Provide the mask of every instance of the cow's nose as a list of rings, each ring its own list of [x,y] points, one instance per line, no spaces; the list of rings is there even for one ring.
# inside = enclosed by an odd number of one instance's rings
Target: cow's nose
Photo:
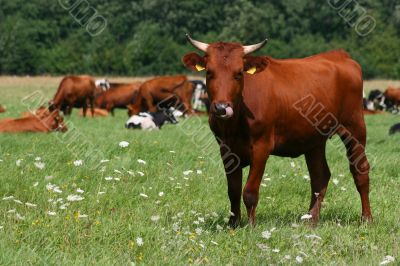
[[[233,110],[232,108],[229,104],[225,103],[215,103],[214,105],[215,115],[222,118],[229,118],[233,116]]]

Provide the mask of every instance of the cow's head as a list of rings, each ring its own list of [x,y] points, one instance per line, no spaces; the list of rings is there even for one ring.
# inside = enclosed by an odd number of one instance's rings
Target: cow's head
[[[59,114],[58,110],[54,110],[56,111],[49,112],[44,116],[39,117],[38,115],[37,117],[41,122],[41,123],[45,124],[47,128],[51,131],[57,131],[65,133],[68,129],[64,122],[64,118]]]
[[[258,57],[250,56],[251,53],[256,51],[263,47],[267,42],[267,40],[257,44],[253,45],[244,46],[238,43],[230,43],[220,42],[209,44],[200,42],[192,39],[187,35],[189,42],[196,48],[204,52],[205,56],[201,56],[196,53],[190,53],[184,56],[182,60],[185,66],[190,69],[196,71],[206,71],[207,90],[211,102],[210,111],[217,117],[227,119],[232,117],[234,113],[234,108],[241,99],[245,75],[254,75],[264,70],[268,63],[266,57]]]

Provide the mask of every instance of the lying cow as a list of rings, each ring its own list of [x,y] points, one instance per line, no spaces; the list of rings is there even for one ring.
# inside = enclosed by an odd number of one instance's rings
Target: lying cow
[[[41,116],[32,116],[23,118],[13,119],[8,118],[0,121],[0,132],[8,133],[31,132],[37,132],[48,133],[54,131],[66,132],[67,128],[63,121],[63,117],[59,115],[59,111],[54,111],[45,115]]]
[[[39,108],[35,110],[22,113],[21,116],[22,118],[31,117],[44,117],[50,114],[50,112],[47,107],[41,106]]]
[[[392,87],[387,88],[383,94],[388,104],[387,109],[390,111],[394,112],[398,112],[399,111],[400,103],[400,89]]]
[[[127,122],[126,121],[125,127],[128,129],[157,130],[161,128],[165,123],[177,124],[178,122],[175,117],[172,111],[166,110],[167,111],[147,112],[143,112],[136,115],[131,116]]]
[[[0,113],[2,113],[6,112],[6,110],[1,104],[0,106]]]
[[[96,98],[95,102],[95,106],[98,108],[104,109],[111,113],[114,117],[114,108],[121,108],[126,109],[128,105],[133,102],[139,90],[139,88],[142,83],[140,82],[129,83],[110,83],[110,86],[108,90],[102,93]]]
[[[85,116],[89,105],[91,109],[92,117],[94,114],[94,102],[96,91],[96,87],[95,82],[93,78],[89,76],[66,76],[61,82],[57,91],[57,92],[52,101],[49,102],[49,107],[51,111],[57,109],[63,111],[64,115],[70,115],[72,111],[72,108],[83,108],[84,117]]]
[[[94,108],[94,115],[92,116],[97,117],[107,117],[109,113],[108,111],[104,109]],[[84,114],[83,109],[79,109],[78,115],[82,117],[84,116]]]
[[[177,76],[167,76],[154,78],[143,83],[140,87],[139,92],[135,98],[133,104],[128,105],[128,115],[131,116],[145,111],[156,112],[158,108],[168,108],[172,106],[179,106],[179,109],[190,114],[193,112],[191,103],[193,92],[193,85],[188,81],[187,76],[179,75]]]
[[[335,134],[339,135],[346,148],[351,172],[361,199],[362,218],[368,221],[372,220],[369,198],[369,164],[365,153],[366,137],[366,127],[363,114],[362,101],[363,79],[360,65],[342,50],[328,52],[300,59],[277,59],[267,56],[252,56],[251,54],[264,46],[267,40],[257,44],[244,46],[238,43],[217,42],[209,44],[194,40],[188,36],[189,42],[205,54],[189,53],[183,57],[183,62],[186,67],[195,71],[205,70],[208,93],[211,102],[209,118],[209,124],[220,147],[220,152],[225,168],[228,186],[228,193],[231,204],[231,216],[229,222],[231,226],[239,225],[241,217],[241,200],[242,192],[249,223],[254,226],[259,196],[259,191],[267,160],[272,155],[284,157],[296,157],[304,155],[310,176],[311,186],[309,216],[314,224],[318,222],[323,199],[326,193],[331,174],[326,158],[326,142]],[[250,166],[249,175],[242,191],[243,170],[246,166]]]
[[[392,135],[396,133],[400,133],[400,123],[398,123],[394,125],[390,128],[389,133],[389,135]]]

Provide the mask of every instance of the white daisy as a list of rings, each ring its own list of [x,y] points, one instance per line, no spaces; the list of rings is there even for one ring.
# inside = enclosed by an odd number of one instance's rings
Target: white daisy
[[[338,179],[334,178],[332,181],[334,185],[338,185],[339,181]]]
[[[48,211],[45,213],[49,216],[55,216],[58,214],[56,212]]]
[[[85,198],[84,197],[77,195],[68,195],[67,200],[72,202],[77,201],[81,201]]]
[[[136,240],[136,244],[139,246],[143,246],[144,243],[142,238],[141,237],[137,237]]]
[[[296,256],[296,262],[298,263],[302,263],[303,262],[303,258],[300,256]]]
[[[140,164],[147,164],[146,161],[142,160],[143,159],[139,159],[136,161]]]
[[[383,261],[379,263],[381,264],[378,265],[385,265],[395,261],[395,258],[392,256],[389,255],[385,256]]]
[[[308,214],[303,214],[305,215],[301,216],[301,220],[308,220],[312,218],[312,215]]]
[[[140,193],[139,195],[144,198],[148,198],[148,195],[144,194],[145,193]]]
[[[119,144],[119,145],[121,148],[125,148],[129,146],[129,142],[125,141],[121,141]]]
[[[156,222],[160,219],[160,216],[158,215],[154,215],[152,216],[151,217],[151,221]]]
[[[37,207],[37,205],[32,203],[27,202],[24,204],[28,207],[35,208]]]
[[[35,162],[34,164],[38,169],[43,170],[45,168],[45,164],[42,162]]]
[[[74,166],[79,167],[77,166],[82,166],[83,164],[83,160],[76,160],[73,162]]]

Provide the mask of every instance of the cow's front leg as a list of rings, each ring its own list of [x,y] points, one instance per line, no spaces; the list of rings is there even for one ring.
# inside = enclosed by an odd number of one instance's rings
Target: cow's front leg
[[[229,226],[233,227],[234,228],[238,226],[240,222],[241,218],[240,206],[241,202],[242,184],[242,169],[241,167],[237,167],[233,172],[229,173],[226,174],[227,178],[228,186],[228,193],[231,205],[231,215],[229,221]]]
[[[269,156],[269,154],[266,143],[259,141],[261,142],[254,143],[252,149],[250,168],[249,176],[243,191],[243,199],[247,209],[248,218],[251,225],[255,226],[255,220],[256,208],[258,203],[259,197],[259,189],[262,178],[264,171],[266,162]]]

